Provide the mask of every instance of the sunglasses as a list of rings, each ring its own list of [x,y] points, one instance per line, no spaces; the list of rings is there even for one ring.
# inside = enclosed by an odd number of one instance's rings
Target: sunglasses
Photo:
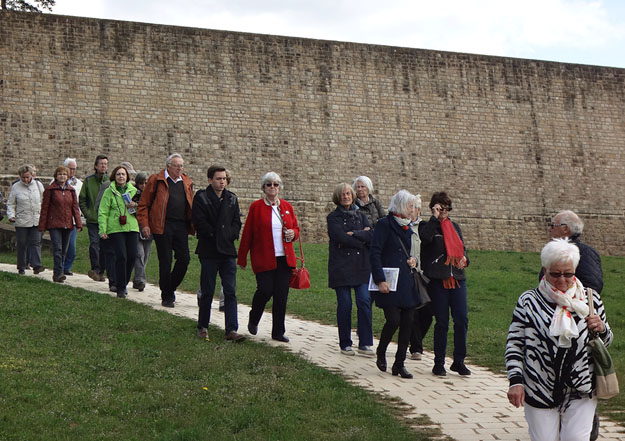
[[[565,226],[568,224],[558,224],[552,223],[549,225],[551,229],[558,227]]]
[[[266,186],[267,187],[274,187],[278,188],[280,185],[279,183],[275,182],[271,183],[267,183]]]
[[[557,279],[561,277],[563,277],[567,279],[569,279],[575,276],[575,273],[565,272],[566,273],[560,272],[549,272],[549,275],[553,278]]]

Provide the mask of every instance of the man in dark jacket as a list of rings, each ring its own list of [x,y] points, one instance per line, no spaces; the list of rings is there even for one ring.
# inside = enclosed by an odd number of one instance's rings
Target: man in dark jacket
[[[210,321],[211,306],[216,284],[216,277],[219,272],[224,293],[225,307],[225,328],[226,340],[235,341],[240,341],[245,338],[236,332],[238,328],[236,289],[236,262],[237,252],[234,242],[239,236],[241,227],[240,212],[237,196],[225,188],[227,184],[226,170],[223,166],[214,165],[208,168],[207,176],[209,186],[204,190],[199,190],[194,197],[192,209],[192,219],[197,233],[198,241],[196,251],[201,263],[201,292],[197,330],[198,337],[207,338],[207,328]]]
[[[580,254],[580,259],[575,274],[584,287],[589,287],[601,294],[603,283],[602,267],[599,253],[593,248],[580,240],[584,225],[583,221],[573,211],[565,210],[556,214],[552,219],[549,229],[550,238],[562,238],[567,237],[579,248]],[[598,438],[599,430],[599,416],[596,410],[590,441],[594,441]],[[544,275],[541,271],[540,278]]]

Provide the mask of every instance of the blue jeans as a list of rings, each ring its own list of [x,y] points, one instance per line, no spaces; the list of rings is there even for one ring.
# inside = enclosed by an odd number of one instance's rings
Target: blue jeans
[[[335,288],[337,299],[337,322],[339,334],[339,344],[342,350],[352,345],[351,334],[352,303],[351,290],[354,289],[357,309],[357,333],[359,340],[359,348],[373,345],[371,300],[367,284],[352,286],[344,286]]]
[[[76,256],[76,242],[77,230],[75,226],[70,235],[69,243],[65,259],[64,266],[64,272],[70,272],[74,261]]]
[[[33,268],[37,268],[41,266],[41,234],[36,226],[31,227],[15,227],[17,246],[17,264],[18,270],[22,270],[26,269],[27,265],[31,264]]]
[[[70,235],[72,230],[68,229],[52,228],[49,231],[53,249],[54,265],[53,273],[55,277],[63,274],[63,266],[69,242]]]
[[[200,258],[201,266],[201,295],[199,303],[198,328],[207,328],[210,321],[211,306],[215,290],[217,273],[219,274],[223,288],[225,304],[225,330],[226,336],[229,332],[238,330],[236,287],[236,257],[225,257],[223,258]]]
[[[447,289],[443,287],[442,280],[436,279],[432,279],[428,286],[433,311],[435,316],[434,339],[435,365],[444,365],[447,343],[447,337],[449,325],[449,313],[450,309],[454,325],[454,341],[453,362],[464,362],[466,355],[466,340],[468,329],[468,313],[466,281],[457,281],[459,286],[453,289]]]

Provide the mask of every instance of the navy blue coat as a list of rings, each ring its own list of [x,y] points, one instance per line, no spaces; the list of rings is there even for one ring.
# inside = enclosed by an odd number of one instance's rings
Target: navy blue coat
[[[409,252],[411,244],[411,229],[403,230],[393,218],[392,213],[378,221],[375,227],[370,248],[370,257],[373,281],[378,284],[386,280],[382,268],[399,268],[399,277],[396,291],[383,294],[378,291],[370,291],[377,306],[381,308],[392,306],[403,308],[411,308],[417,306],[420,302],[418,291],[415,286],[415,282],[407,262],[408,257],[401,246],[400,237]]]
[[[370,272],[369,246],[373,230],[363,230],[371,225],[367,217],[362,211],[356,209],[347,211],[342,207],[338,207],[327,216],[327,223],[329,239],[328,275],[329,287],[334,289],[343,286],[354,286],[368,283]],[[347,235],[351,231],[354,235]]]

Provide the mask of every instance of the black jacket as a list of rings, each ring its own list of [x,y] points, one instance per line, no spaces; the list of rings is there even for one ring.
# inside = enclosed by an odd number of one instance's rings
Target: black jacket
[[[192,209],[192,221],[197,233],[198,243],[195,253],[201,258],[237,257],[237,252],[234,242],[239,236],[241,225],[240,212],[237,195],[225,189],[222,193],[221,202],[210,185],[204,190],[199,190],[194,197]]]
[[[421,267],[427,277],[431,279],[436,279],[443,280],[452,276],[457,280],[466,280],[466,276],[464,270],[445,263],[447,258],[447,254],[442,233],[440,222],[437,217],[431,216],[428,222],[421,222],[418,229],[421,240]],[[452,224],[464,245],[464,241],[460,227],[457,223],[452,222]],[[464,246],[464,254],[467,259],[467,267],[469,264],[469,260]]]
[[[354,286],[368,283],[370,272],[370,263],[368,247],[372,237],[372,230],[365,231],[364,228],[370,227],[369,221],[364,213],[359,210],[346,210],[342,207],[338,207],[327,216],[327,223],[329,239],[328,273],[329,287],[334,288],[345,286]],[[347,235],[351,231],[354,235]]]

